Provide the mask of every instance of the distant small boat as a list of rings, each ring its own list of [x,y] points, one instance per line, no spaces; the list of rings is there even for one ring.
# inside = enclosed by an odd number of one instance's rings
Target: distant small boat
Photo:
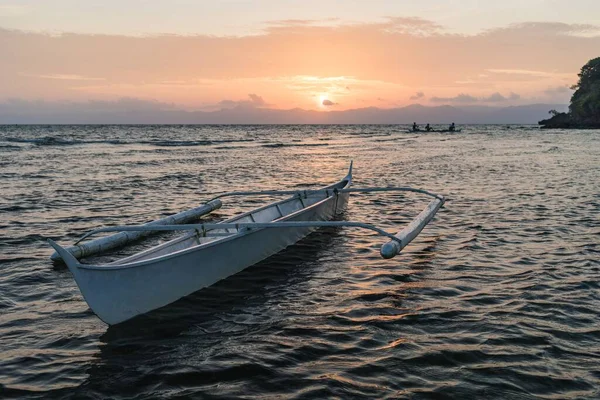
[[[146,225],[99,228],[85,235],[80,241],[96,233],[121,231],[120,234],[100,239],[88,248],[100,251],[106,244],[118,240],[122,244],[124,232],[189,231],[180,237],[155,247],[107,264],[97,265],[81,263],[73,254],[77,247],[67,249],[48,239],[49,244],[53,247],[71,271],[79,288],[90,308],[101,320],[110,325],[117,324],[139,315],[164,306],[247,268],[295,243],[319,227],[348,227],[368,229],[392,239],[381,247],[381,255],[385,258],[392,258],[414,239],[431,220],[445,201],[444,197],[423,190],[410,188],[350,188],[352,180],[352,163],[348,174],[338,182],[317,190],[286,191],[231,192],[219,196],[207,203],[210,207],[200,209],[207,213],[220,206],[220,202],[215,206],[214,202],[223,197],[266,195],[293,195],[283,200],[272,203],[221,222],[177,225]],[[416,192],[434,197],[427,207],[404,229],[395,235],[366,223],[329,220],[346,209],[350,193],[375,192],[387,192],[391,191]]]

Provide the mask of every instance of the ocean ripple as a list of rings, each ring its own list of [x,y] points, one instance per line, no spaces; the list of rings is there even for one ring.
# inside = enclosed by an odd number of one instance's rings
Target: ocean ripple
[[[515,399],[600,399],[600,240],[600,169],[600,136],[595,132],[543,132],[531,127],[471,126],[451,137],[438,133],[408,134],[403,126],[0,126],[0,398],[269,398],[312,399],[317,398],[452,399],[456,398]],[[381,260],[378,249],[385,240],[366,232],[349,229],[323,229],[273,257],[168,306],[108,328],[89,310],[67,268],[51,265],[46,237],[67,244],[97,226],[145,222],[198,205],[217,193],[233,190],[316,187],[337,180],[346,172],[350,159],[354,160],[355,186],[415,186],[448,195],[450,200],[421,235],[394,260]],[[415,195],[353,194],[343,219],[372,222],[393,233],[422,210],[428,200]],[[263,199],[228,200],[212,218],[223,219],[265,203]]]

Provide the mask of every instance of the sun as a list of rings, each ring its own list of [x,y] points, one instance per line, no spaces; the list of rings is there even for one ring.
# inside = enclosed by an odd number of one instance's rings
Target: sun
[[[321,94],[318,96],[319,102],[318,106],[319,105],[321,107],[325,107],[323,103],[326,100],[328,100],[328,96],[329,97],[327,93],[323,93],[325,94]]]

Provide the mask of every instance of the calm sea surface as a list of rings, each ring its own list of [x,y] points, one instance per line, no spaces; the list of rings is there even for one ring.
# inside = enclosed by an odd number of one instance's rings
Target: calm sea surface
[[[533,127],[471,126],[456,134],[413,134],[398,126],[54,126],[0,127],[0,397],[35,398],[347,398],[600,399],[600,131],[543,132]],[[66,266],[53,266],[45,237],[67,245],[87,231],[105,225],[142,223],[198,205],[215,193],[236,190],[319,187],[344,177],[350,160],[354,160],[354,186],[413,186],[448,195],[450,200],[436,218],[398,258],[384,261],[378,254],[383,238],[352,229],[321,230],[270,259],[162,309],[114,327],[107,327],[89,310]],[[398,231],[430,201],[417,195],[352,195],[347,212],[340,219],[375,223],[389,231]],[[265,199],[228,199],[212,218],[221,219],[262,204]]]

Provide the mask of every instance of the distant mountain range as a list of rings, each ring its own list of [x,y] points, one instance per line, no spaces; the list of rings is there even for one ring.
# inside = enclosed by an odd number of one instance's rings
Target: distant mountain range
[[[27,102],[0,103],[0,124],[411,124],[415,121],[419,124],[448,124],[452,122],[459,124],[536,124],[539,120],[547,118],[549,110],[565,111],[568,106],[560,104],[538,104],[504,107],[476,106],[442,106],[430,107],[419,105],[412,105],[400,108],[384,109],[373,107],[340,111],[318,111],[299,109],[282,110],[241,106],[209,112],[203,111],[184,111],[171,106],[163,107],[162,103],[157,103],[138,101],[124,106],[118,102],[61,103]]]

